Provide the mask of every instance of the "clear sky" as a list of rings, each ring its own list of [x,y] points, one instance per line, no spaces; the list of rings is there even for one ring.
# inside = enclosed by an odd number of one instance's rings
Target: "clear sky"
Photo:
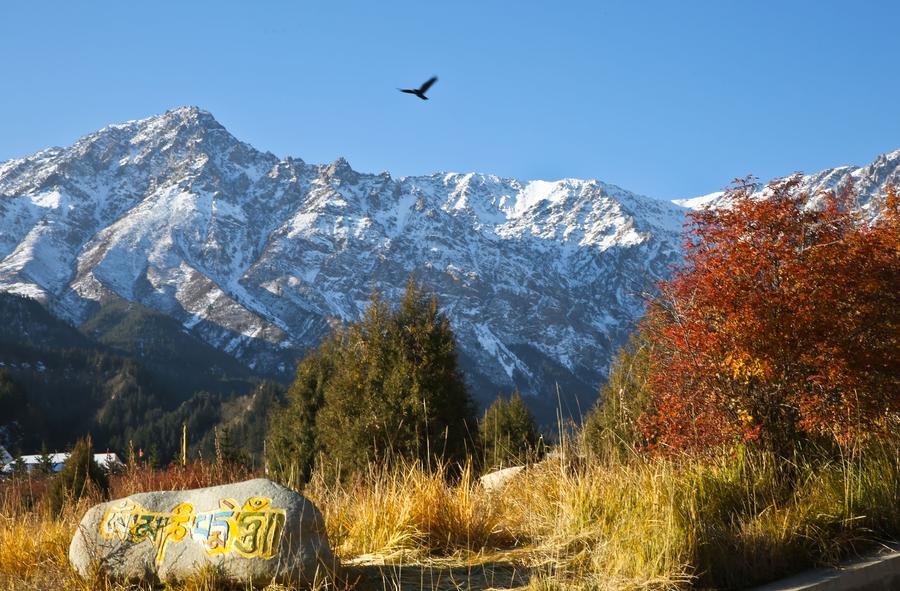
[[[322,164],[344,155],[356,170],[404,175],[446,170],[486,172],[523,179],[598,178],[644,194],[667,198],[694,196],[720,189],[734,177],[752,173],[764,179],[798,170],[809,172],[840,164],[865,164],[881,153],[900,148],[900,1],[603,1],[349,2],[52,1],[6,1],[0,7],[0,161],[54,145],[64,145],[107,124],[149,116],[180,105],[197,105],[210,111],[235,135],[261,149]],[[394,88],[417,85],[432,75],[440,76],[427,103]]]

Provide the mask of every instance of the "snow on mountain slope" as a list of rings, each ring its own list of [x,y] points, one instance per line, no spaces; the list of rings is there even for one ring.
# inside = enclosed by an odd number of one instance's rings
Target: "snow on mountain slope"
[[[207,112],[186,106],[152,118],[107,127],[65,148],[53,148],[0,165],[0,289],[36,297],[58,315],[78,325],[110,296],[135,301],[175,317],[188,330],[261,372],[288,376],[298,355],[321,339],[334,323],[358,318],[375,287],[390,300],[396,300],[412,272],[437,294],[457,334],[464,368],[483,401],[515,385],[528,394],[555,399],[557,386],[589,396],[595,393],[616,348],[622,344],[643,310],[641,295],[679,259],[684,206],[637,195],[597,180],[521,181],[480,174],[441,173],[405,178],[355,172],[343,158],[323,166],[261,152],[233,137]],[[818,185],[838,184],[849,175],[875,192],[886,179],[896,178],[898,152],[864,169],[840,169],[812,177]]]
[[[867,217],[875,217],[884,200],[886,187],[891,186],[900,187],[900,149],[892,152],[880,155],[870,164],[863,166],[843,166],[824,170],[814,174],[802,175],[799,188],[810,195],[809,206],[816,206],[822,192],[829,191],[839,192],[852,187],[860,208]],[[693,210],[709,207],[713,208],[721,207],[727,203],[727,196],[724,190],[688,199],[674,200],[674,204]],[[762,185],[756,194],[763,198],[766,194],[766,187]]]

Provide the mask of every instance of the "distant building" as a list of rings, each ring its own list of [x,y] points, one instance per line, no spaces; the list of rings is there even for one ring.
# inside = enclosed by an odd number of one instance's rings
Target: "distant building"
[[[124,465],[115,453],[99,453],[93,455],[94,461],[102,468],[108,471]],[[49,455],[51,462],[53,472],[59,472],[62,468],[64,463],[69,457],[70,453],[54,453]],[[42,455],[38,454],[21,456],[21,459],[24,463],[27,471],[35,470],[40,464]],[[8,460],[0,453],[0,458],[3,458],[2,467],[2,473],[9,473],[13,471],[16,460],[10,457]],[[7,452],[6,456],[10,456]]]

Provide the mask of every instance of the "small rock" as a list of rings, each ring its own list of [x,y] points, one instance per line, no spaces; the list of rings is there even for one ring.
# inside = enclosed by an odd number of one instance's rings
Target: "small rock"
[[[493,492],[501,489],[507,485],[514,477],[524,470],[525,466],[516,466],[499,470],[486,474],[480,477],[481,484],[485,490]]]
[[[141,493],[95,506],[87,512],[74,536],[69,549],[69,561],[80,576],[87,577],[98,571],[113,580],[155,583],[182,581],[210,565],[222,581],[260,586],[275,583],[287,585],[310,585],[316,577],[332,573],[337,566],[329,546],[321,513],[308,498],[266,479],[256,479],[239,483],[195,490]]]

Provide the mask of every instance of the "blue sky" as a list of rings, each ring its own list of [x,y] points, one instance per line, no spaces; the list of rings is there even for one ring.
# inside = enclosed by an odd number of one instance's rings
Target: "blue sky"
[[[717,191],[735,177],[753,173],[762,178],[872,160],[877,154],[900,148],[900,2],[718,1],[472,2],[121,2],[110,2],[13,2],[0,4],[0,161],[53,145],[65,145],[105,124],[144,117],[187,103],[209,109],[233,134],[260,149],[322,163],[344,155],[356,170],[407,175],[443,170],[488,172],[523,179],[596,178],[664,199]],[[440,77],[427,103],[397,92],[394,87],[417,85],[435,73]]]

